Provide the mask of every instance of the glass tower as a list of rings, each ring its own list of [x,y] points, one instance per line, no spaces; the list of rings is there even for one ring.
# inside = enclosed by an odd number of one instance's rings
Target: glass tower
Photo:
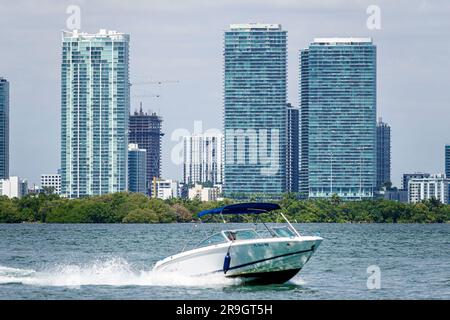
[[[9,82],[5,79],[0,76],[0,179],[9,179]]]
[[[96,34],[80,33],[76,29],[72,32],[63,32],[62,47],[61,84],[61,187],[62,195],[70,198],[104,194],[126,190],[128,139],[129,95],[129,35],[112,31],[101,30]]]
[[[137,144],[129,144],[128,153],[128,191],[133,192],[139,193],[148,194],[147,164],[147,153],[145,149],[140,149]]]
[[[369,38],[326,38],[316,40],[300,53],[300,96],[301,118],[301,154],[300,187],[303,196],[313,198],[331,197],[334,193],[345,199],[372,198],[376,180],[376,47]]]
[[[382,122],[381,117],[377,125],[377,175],[376,186],[378,190],[386,183],[391,182],[391,130],[390,126],[386,123]]]
[[[147,181],[148,190],[147,194],[151,195],[152,185],[155,178],[159,179],[161,176],[161,141],[163,134],[161,130],[162,128],[162,117],[153,112],[149,114],[143,111],[141,105],[139,112],[135,111],[134,114],[130,115],[129,124],[129,142],[132,143],[138,144],[140,148],[147,150],[147,173],[146,175],[148,182]]]
[[[235,198],[263,197],[268,198],[277,198],[285,191],[286,124],[286,81],[287,72],[286,49],[287,33],[277,24],[237,24],[230,26],[229,30],[225,32],[224,43],[224,114],[225,148],[224,177],[224,193],[226,197]]]

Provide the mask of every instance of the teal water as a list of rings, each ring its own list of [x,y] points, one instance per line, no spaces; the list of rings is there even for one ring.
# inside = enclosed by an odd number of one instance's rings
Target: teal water
[[[310,261],[293,280],[283,285],[245,286],[234,280],[225,280],[221,277],[188,278],[182,275],[152,273],[152,267],[157,260],[180,251],[187,239],[193,242],[201,240],[205,235],[202,231],[192,232],[192,224],[133,225],[79,224],[71,225],[43,224],[0,224],[0,299],[450,299],[450,225],[380,224],[296,224],[296,228],[305,235],[320,235],[325,239]],[[380,289],[367,289],[367,268],[373,264],[380,268]],[[205,224],[198,228],[207,232],[220,229],[223,225]]]

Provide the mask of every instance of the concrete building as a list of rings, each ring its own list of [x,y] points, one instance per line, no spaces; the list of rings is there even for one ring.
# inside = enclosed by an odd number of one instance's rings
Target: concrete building
[[[416,203],[424,200],[428,200],[434,198],[438,200],[442,203],[448,203],[449,197],[449,189],[450,179],[446,178],[444,174],[439,174],[435,175],[430,175],[429,177],[421,178],[413,178],[408,181],[408,202],[412,203]]]
[[[162,117],[154,113],[143,112],[142,105],[139,110],[130,115],[129,122],[129,143],[138,144],[139,148],[146,150],[147,163],[146,165],[147,169],[146,177],[147,175],[148,194],[151,195],[152,183],[154,178],[160,179],[161,175],[161,140],[164,134],[162,132]]]
[[[72,198],[126,191],[127,177],[128,125],[130,104],[129,85],[129,35],[112,31],[101,30],[95,34],[81,33],[76,30],[70,32],[64,30],[62,41],[61,85],[61,195]]]
[[[12,176],[7,179],[0,179],[0,195],[5,196],[9,198],[20,198],[26,195],[28,191],[28,185],[27,180],[21,178],[16,176]]]
[[[190,188],[189,187],[188,198],[191,200],[196,199],[196,198],[202,201],[214,201],[218,200],[221,195],[222,191],[222,187],[221,185],[217,185],[213,187],[204,187],[200,184],[195,184],[195,186]]]
[[[416,173],[409,173],[403,174],[402,183],[401,189],[404,190],[408,191],[408,186],[409,180],[414,179],[420,179],[429,178],[431,175],[428,173],[422,173],[418,172]]]
[[[153,186],[152,196],[164,200],[172,198],[176,198],[180,197],[180,185],[178,181],[170,179],[164,180],[154,179]]]
[[[200,183],[221,184],[223,181],[223,134],[195,134],[193,135],[183,137],[183,179],[184,183],[190,185]]]
[[[53,190],[53,192],[52,193],[60,195],[61,193],[61,175],[59,174],[41,174],[41,189],[45,190],[45,189],[49,190]]]

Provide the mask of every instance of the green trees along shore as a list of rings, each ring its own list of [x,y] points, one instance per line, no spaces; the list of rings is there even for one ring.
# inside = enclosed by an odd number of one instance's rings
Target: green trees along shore
[[[56,223],[158,223],[189,222],[197,219],[196,215],[199,211],[234,203],[230,200],[211,202],[202,202],[198,200],[174,199],[167,200],[151,199],[141,194],[121,192],[113,194],[77,199],[67,199],[54,195],[40,194],[36,196],[29,195],[20,199],[14,198],[0,197],[0,223],[18,223],[27,222]],[[297,200],[293,194],[285,194],[279,203],[283,211],[291,221],[300,223],[309,222],[344,223],[352,222],[359,223],[443,223],[450,222],[450,205],[442,204],[434,199],[416,204],[407,204],[384,200],[367,200],[351,202],[343,202],[336,196],[328,200],[309,200],[305,201]],[[254,217],[245,215],[226,217],[233,222],[251,222]],[[260,215],[262,220],[268,222],[273,221],[276,215]]]

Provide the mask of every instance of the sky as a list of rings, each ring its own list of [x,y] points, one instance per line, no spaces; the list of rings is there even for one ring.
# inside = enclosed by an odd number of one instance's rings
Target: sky
[[[450,143],[450,0],[368,0],[243,0],[239,1],[211,0],[146,1],[94,0],[85,1],[39,0],[0,0],[0,76],[10,80],[10,175],[17,175],[28,179],[30,185],[39,184],[40,173],[55,173],[60,166],[60,81],[61,31],[67,28],[67,7],[73,4],[80,7],[82,32],[96,33],[100,29],[109,29],[130,34],[130,81],[137,84],[131,90],[132,112],[142,100],[144,110],[159,112],[163,118],[163,178],[182,179],[182,167],[171,160],[171,152],[179,141],[172,141],[171,136],[178,128],[194,132],[194,121],[202,121],[203,129],[222,128],[223,106],[223,34],[230,24],[254,22],[267,23],[279,23],[288,33],[288,101],[298,106],[298,52],[317,37],[371,37],[377,47],[377,114],[392,127],[392,182],[400,187],[401,174],[408,172],[421,172],[439,173],[444,171],[444,145]],[[369,29],[367,7],[377,5],[380,11],[380,29]],[[138,85],[148,81],[169,81],[162,84]]]

